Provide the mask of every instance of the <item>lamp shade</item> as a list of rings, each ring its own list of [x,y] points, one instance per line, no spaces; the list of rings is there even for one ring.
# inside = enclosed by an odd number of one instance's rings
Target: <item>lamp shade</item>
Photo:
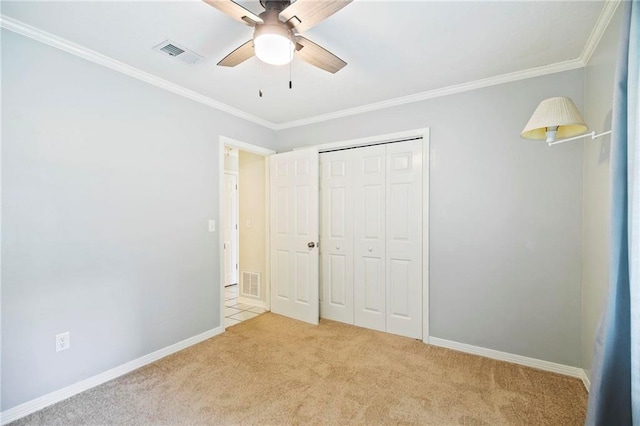
[[[554,97],[542,101],[538,106],[527,124],[521,133],[521,137],[531,139],[553,141],[555,137],[562,138],[567,138],[581,134],[588,130],[583,118],[572,100],[567,97]],[[551,133],[557,130],[557,133]],[[548,130],[551,135],[547,134]]]

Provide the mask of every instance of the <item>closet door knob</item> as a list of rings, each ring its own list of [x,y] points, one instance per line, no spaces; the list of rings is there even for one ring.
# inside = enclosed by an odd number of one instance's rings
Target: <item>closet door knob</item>
[[[340,246],[338,244],[336,247],[336,250],[340,250]]]
[[[368,252],[372,252],[372,248],[370,246],[368,249]]]

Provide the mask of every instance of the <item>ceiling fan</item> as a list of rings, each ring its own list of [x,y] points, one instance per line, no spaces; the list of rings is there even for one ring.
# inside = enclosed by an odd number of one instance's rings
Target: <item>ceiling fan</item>
[[[346,62],[312,41],[299,34],[312,27],[344,7],[353,0],[297,0],[292,3],[290,0],[260,0],[260,4],[266,9],[257,15],[231,0],[202,0],[208,4],[238,21],[254,28],[253,39],[246,42],[222,59],[217,66],[234,67],[255,55],[264,62],[275,65],[282,65],[290,63],[294,56],[312,65],[329,72],[335,73],[346,66]]]

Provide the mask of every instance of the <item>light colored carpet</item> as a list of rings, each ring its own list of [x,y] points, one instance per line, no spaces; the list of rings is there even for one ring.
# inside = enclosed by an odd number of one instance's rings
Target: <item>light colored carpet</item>
[[[581,382],[577,379],[427,345],[415,340],[324,320],[317,327],[267,313],[229,328],[225,333],[17,421],[15,425],[98,424],[362,424],[504,425],[584,425],[587,395]]]

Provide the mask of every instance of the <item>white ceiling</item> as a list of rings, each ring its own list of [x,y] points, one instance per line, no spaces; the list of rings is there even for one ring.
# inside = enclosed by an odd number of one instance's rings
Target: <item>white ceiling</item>
[[[506,74],[577,59],[582,53],[604,5],[602,1],[380,1],[356,0],[303,35],[328,49],[349,64],[335,76],[294,59],[293,66],[293,90],[288,90],[289,68],[264,65],[254,58],[234,68],[217,67],[216,63],[232,50],[252,37],[252,30],[200,1],[155,2],[143,1],[1,2],[3,15],[76,43],[272,123],[280,124]],[[151,49],[167,38],[204,56],[206,60],[195,65],[188,65]],[[258,14],[262,9],[256,1],[237,1]],[[258,97],[261,68],[264,97]]]

